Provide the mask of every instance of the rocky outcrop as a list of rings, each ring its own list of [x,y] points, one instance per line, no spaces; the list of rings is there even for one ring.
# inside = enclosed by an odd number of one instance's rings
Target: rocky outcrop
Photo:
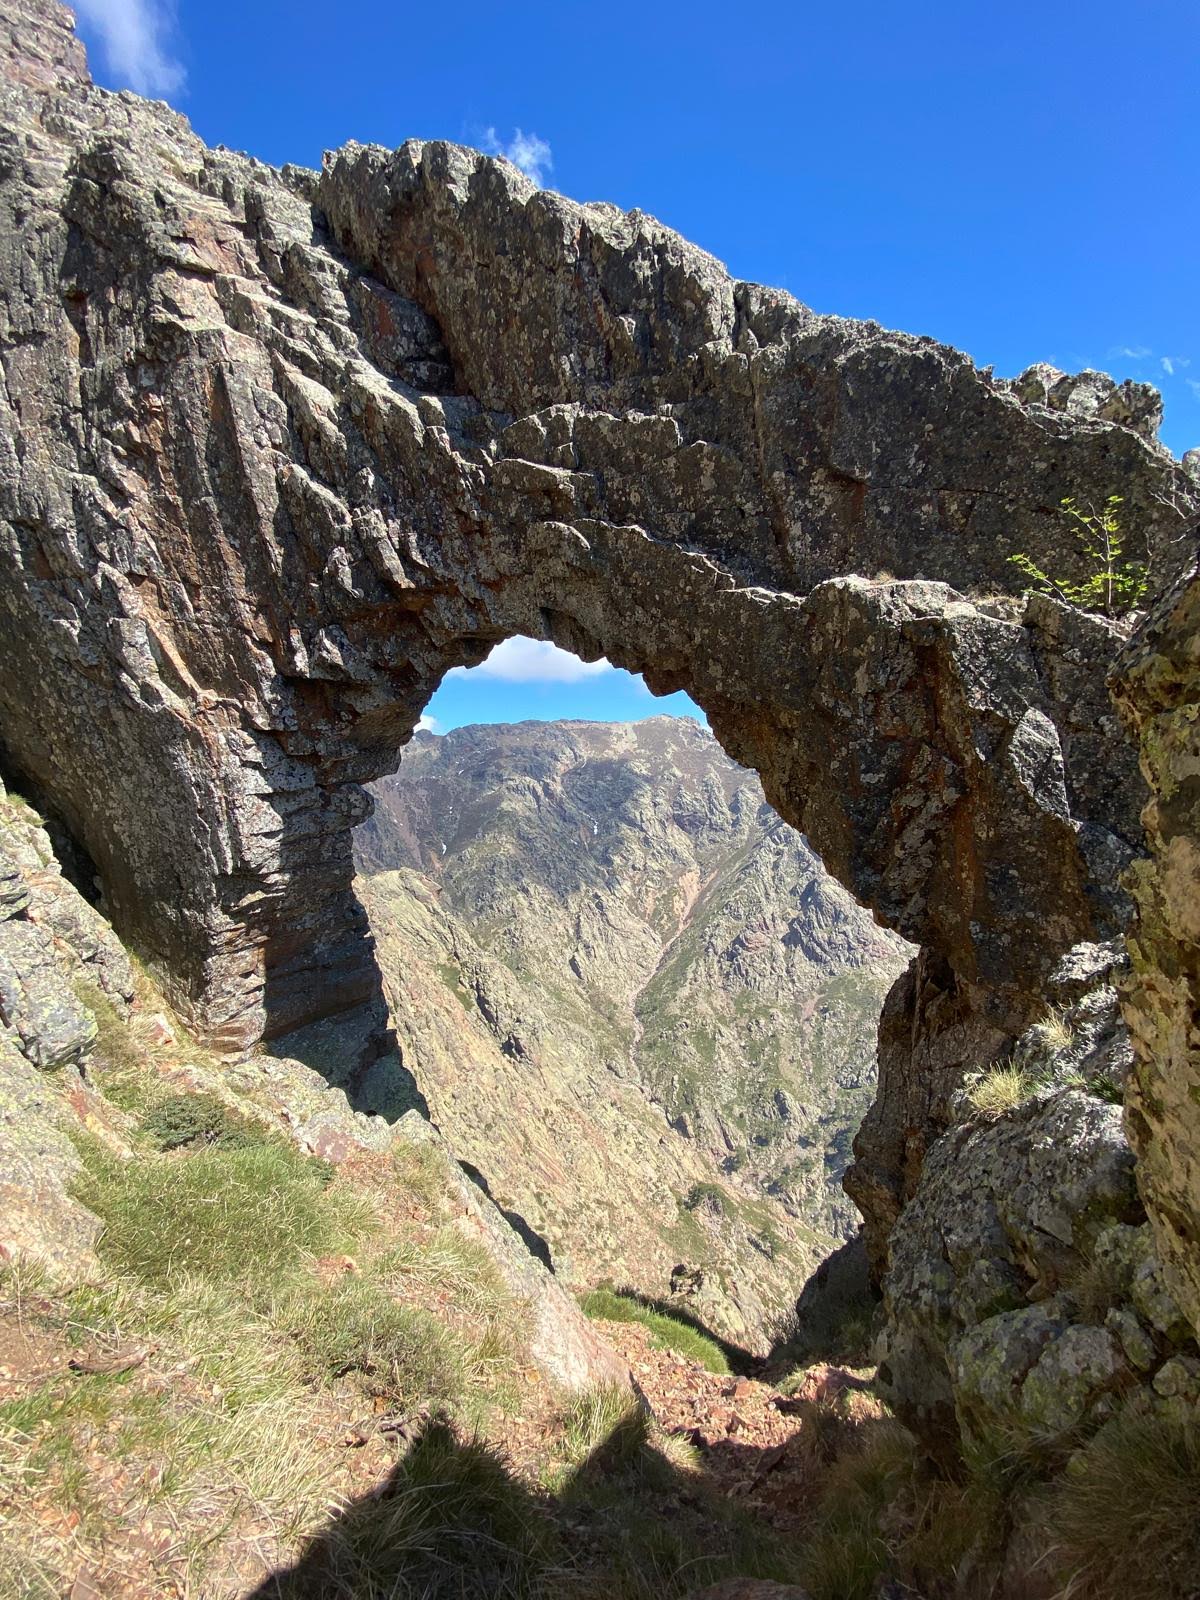
[[[1128,938],[1132,969],[1124,990],[1124,1009],[1137,1057],[1126,1110],[1130,1138],[1139,1160],[1139,1180],[1152,1221],[1156,1244],[1172,1287],[1195,1329],[1200,1330],[1200,785],[1200,662],[1200,579],[1193,568],[1160,600],[1121,654],[1114,680],[1115,697],[1138,738],[1143,771],[1152,795],[1143,815],[1150,852],[1130,876],[1137,914]]]
[[[94,987],[119,1009],[126,1008],[133,993],[133,975],[126,954],[105,920],[63,876],[48,834],[39,819],[19,797],[9,795],[0,783],[0,1031],[35,1067],[50,1069],[78,1063],[95,1039],[96,1023],[79,990],[80,983]]]
[[[817,316],[782,293],[743,283],[649,217],[539,192],[511,166],[447,144],[345,148],[318,174],[206,149],[170,109],[91,87],[53,0],[22,0],[7,24],[0,212],[0,516],[0,725],[7,757],[89,855],[113,917],[213,1041],[236,1048],[363,1008],[383,1025],[379,976],[352,881],[350,830],[368,809],[361,786],[390,768],[442,674],[518,632],[644,671],[652,689],[689,688],[731,756],[759,770],[770,803],[806,835],[841,882],[924,953],[891,1010],[884,1072],[902,1083],[933,1064],[935,1089],[902,1088],[862,1137],[856,1190],[880,1243],[939,1116],[946,1083],[1034,1021],[1045,981],[1069,948],[1117,933],[1122,915],[1112,876],[1136,841],[1064,685],[1104,668],[1115,642],[1101,627],[1046,629],[1041,610],[1012,622],[990,597],[1017,589],[1014,549],[1071,578],[1082,570],[1060,499],[1099,504],[1115,489],[1159,580],[1172,574],[1195,479],[1150,440],[1143,397],[1115,398],[1090,377],[1015,391],[955,351],[868,324]]]
[[[12,1040],[0,1032],[0,1264],[7,1265],[19,1258],[31,1260],[54,1276],[71,1280],[93,1264],[92,1247],[100,1227],[98,1219],[71,1196],[70,1189],[82,1166],[70,1134],[81,1126],[60,1086],[18,1052]],[[70,1079],[69,1092],[82,1100],[85,1091],[75,1068],[63,1068],[62,1077]]]
[[[879,1027],[879,1093],[857,1138],[847,1187],[866,1219],[868,1248],[877,1271],[884,1267],[888,1231],[915,1188],[926,1148],[953,1121],[953,1098],[966,1072],[987,1066],[1051,1004],[1074,998],[1080,986],[1069,951],[1117,936],[1128,910],[1119,879],[1137,849],[1140,788],[1132,749],[1124,748],[1102,680],[1122,637],[1113,625],[1041,596],[1032,596],[1017,623],[953,601],[935,624],[928,615],[907,623],[908,654],[892,651],[882,657],[877,716],[885,717],[888,677],[909,685],[908,708],[928,697],[903,769],[907,780],[893,789],[884,775],[865,771],[857,750],[821,792],[821,805],[837,803],[856,816],[854,836],[880,851],[882,869],[865,899],[924,946],[889,996]],[[840,874],[847,869],[827,850],[825,862]],[[862,883],[861,868],[849,867],[849,881]],[[912,692],[923,673],[927,689]]]
[[[1020,1075],[1009,1110],[978,1111],[969,1093],[959,1093],[956,1124],[928,1150],[916,1191],[892,1230],[884,1287],[887,1324],[880,1376],[894,1409],[932,1450],[952,1462],[964,1446],[994,1460],[1022,1448],[1021,1440],[1078,1444],[1136,1390],[1148,1404],[1168,1403],[1196,1354],[1191,1328],[1167,1289],[1138,1190],[1134,1156],[1125,1138],[1119,1098],[1129,1063],[1129,1046],[1110,985],[1092,983],[1071,1007],[1028,1032],[1009,1064]]]

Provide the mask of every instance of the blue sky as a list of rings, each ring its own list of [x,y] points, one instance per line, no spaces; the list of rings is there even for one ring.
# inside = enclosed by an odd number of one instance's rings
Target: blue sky
[[[496,647],[479,668],[451,670],[428,706],[423,725],[440,734],[467,723],[570,719],[631,721],[662,714],[690,715],[704,721],[702,714],[685,693],[654,698],[639,677],[613,667],[606,661],[588,663],[545,642],[515,637]]]
[[[352,138],[394,145],[409,137],[442,137],[509,152],[566,195],[641,207],[715,253],[739,276],[782,286],[818,310],[868,318],[954,343],[1007,376],[1038,359],[1157,383],[1167,403],[1163,440],[1177,454],[1200,442],[1200,320],[1194,274],[1200,250],[1200,115],[1200,9],[1195,0],[910,0],[763,0],[749,11],[704,0],[531,4],[351,5],[272,0],[81,0],[81,25],[98,81],[163,95],[184,110],[205,140],[247,150],[265,160],[319,165],[323,150]],[[576,684],[508,685],[509,698],[600,695],[600,674]]]

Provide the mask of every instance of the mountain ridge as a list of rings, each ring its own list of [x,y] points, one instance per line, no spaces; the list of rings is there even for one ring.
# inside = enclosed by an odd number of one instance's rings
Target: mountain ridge
[[[355,836],[362,894],[371,918],[404,1063],[458,1154],[481,1170],[499,1201],[545,1237],[558,1269],[582,1287],[607,1277],[659,1298],[683,1291],[724,1336],[763,1348],[789,1311],[798,1270],[812,1270],[814,1245],[847,1236],[858,1223],[839,1188],[851,1137],[873,1090],[874,1025],[884,994],[906,958],[905,947],[831,882],[806,844],[766,804],[756,777],[726,757],[707,729],[693,720],[654,716],[632,724],[573,720],[478,724],[414,738],[396,775],[375,785],[375,812]]]

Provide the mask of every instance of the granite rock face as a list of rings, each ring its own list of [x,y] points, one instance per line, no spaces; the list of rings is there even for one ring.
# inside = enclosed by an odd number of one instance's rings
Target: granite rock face
[[[1000,1454],[1016,1437],[1079,1438],[1111,1416],[1118,1399],[1140,1388],[1147,1401],[1169,1383],[1177,1362],[1195,1359],[1193,1332],[1169,1292],[1143,1211],[1120,1108],[1083,1087],[1050,1086],[994,1120],[976,1115],[952,1128],[929,1151],[916,1192],[894,1227],[884,1287],[888,1329],[880,1379],[899,1416],[936,1452],[953,1461],[964,1444]]]
[[[79,1064],[96,1036],[96,1023],[79,985],[92,986],[120,1010],[125,1010],[133,992],[133,975],[126,954],[104,918],[63,876],[50,839],[39,818],[0,784],[0,1033],[34,1066],[46,1070]]]
[[[1017,1438],[1080,1439],[1110,1416],[1119,1399],[1139,1390],[1139,1404],[1157,1404],[1179,1361],[1195,1359],[1194,1332],[1170,1291],[1139,1187],[1139,1165],[1128,1141],[1121,1104],[1133,1080],[1134,1049],[1118,1003],[1118,987],[1128,984],[1129,967],[1119,940],[1108,946],[1082,945],[1070,952],[1052,977],[1045,1014],[985,1069],[947,1093],[943,1109],[950,1127],[929,1149],[889,1236],[883,1285],[887,1329],[880,1375],[895,1410],[930,1449],[951,1462],[964,1445],[1002,1454]],[[1000,1101],[982,1095],[998,1069],[1005,1075]]]
[[[0,539],[0,718],[5,756],[90,857],[112,916],[213,1041],[236,1048],[360,1010],[383,1023],[380,978],[352,881],[350,831],[369,809],[361,786],[391,768],[441,676],[517,632],[644,671],[653,690],[690,689],[729,754],[760,772],[767,797],[853,894],[923,951],[891,1009],[884,1075],[906,1083],[934,1063],[937,1087],[896,1087],[862,1140],[856,1194],[880,1243],[939,1115],[944,1084],[1031,1023],[1045,979],[1070,947],[1117,933],[1122,913],[1113,875],[1134,847],[1127,820],[1137,808],[1074,710],[1072,675],[1102,673],[1115,644],[1101,624],[1047,628],[1040,608],[1012,621],[993,599],[1018,588],[1014,549],[1069,577],[1081,572],[1060,499],[1099,503],[1115,488],[1160,580],[1172,574],[1194,479],[1150,439],[1145,397],[1115,397],[1093,379],[1012,387],[934,342],[811,312],[784,294],[745,283],[648,217],[539,192],[510,165],[445,143],[343,148],[319,174],[206,148],[168,107],[93,88],[54,0],[22,0],[5,10],[0,178]]]
[[[1194,567],[1157,604],[1122,652],[1114,679],[1114,695],[1139,740],[1142,768],[1153,795],[1142,816],[1151,853],[1137,863],[1131,878],[1137,914],[1128,938],[1132,966],[1122,996],[1137,1059],[1127,1103],[1128,1126],[1159,1251],[1172,1288],[1194,1327],[1200,1331],[1200,577]]]

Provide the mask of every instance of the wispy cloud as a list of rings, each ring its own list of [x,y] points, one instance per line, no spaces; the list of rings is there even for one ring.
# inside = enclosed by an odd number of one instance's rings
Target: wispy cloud
[[[1186,379],[1187,385],[1197,400],[1200,400],[1200,380],[1190,379]]]
[[[419,719],[415,728],[416,732],[427,732],[434,734],[438,732],[440,725],[438,719],[424,713]]]
[[[1164,372],[1169,376],[1174,376],[1178,370],[1185,369],[1192,365],[1189,357],[1177,356],[1164,356],[1160,358],[1161,366]]]
[[[512,138],[506,142],[499,139],[495,127],[487,127],[482,136],[482,147],[487,153],[504,157],[515,165],[540,187],[544,186],[546,178],[553,169],[553,162],[551,148],[548,142],[533,133],[526,134],[519,127],[515,129]]]
[[[184,68],[171,52],[170,41],[175,19],[172,0],[74,0],[81,21],[95,30],[99,37],[106,66],[124,85],[143,95],[169,97],[182,91],[186,76]]]
[[[1153,353],[1149,347],[1141,346],[1126,346],[1114,346],[1109,352],[1110,357],[1121,357],[1134,360],[1142,360],[1150,357]]]
[[[464,676],[469,671],[478,675],[513,683],[570,683],[615,670],[606,659],[588,663],[546,641],[537,641],[524,637],[513,637],[496,646],[485,661],[473,669],[455,668],[452,675]]]

